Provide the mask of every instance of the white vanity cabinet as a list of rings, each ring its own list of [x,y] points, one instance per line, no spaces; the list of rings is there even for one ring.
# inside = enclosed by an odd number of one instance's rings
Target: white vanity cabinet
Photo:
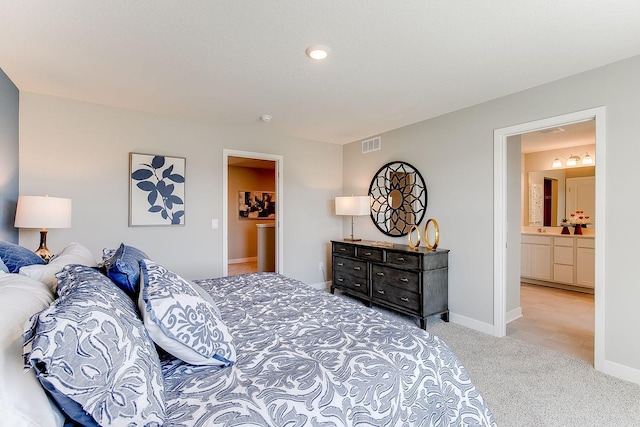
[[[527,283],[542,284],[570,289],[587,288],[593,291],[595,284],[595,253],[594,238],[568,235],[521,234],[521,281]]]
[[[521,276],[529,277],[541,280],[551,280],[551,236],[542,236],[522,235],[521,242]]]

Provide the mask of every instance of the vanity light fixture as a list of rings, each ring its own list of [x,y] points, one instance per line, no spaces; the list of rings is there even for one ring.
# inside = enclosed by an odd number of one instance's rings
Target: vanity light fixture
[[[306,55],[310,58],[314,60],[319,61],[323,60],[327,58],[329,53],[329,48],[325,46],[321,45],[313,45],[308,47],[305,51]]]
[[[571,154],[571,156],[567,159],[566,163],[566,167],[585,166],[589,166],[594,165],[594,161],[592,157],[587,153],[585,153],[581,160],[580,156]],[[555,158],[552,164],[552,168],[555,169],[562,168],[563,166],[562,161],[559,157],[567,158],[563,156],[560,156]]]

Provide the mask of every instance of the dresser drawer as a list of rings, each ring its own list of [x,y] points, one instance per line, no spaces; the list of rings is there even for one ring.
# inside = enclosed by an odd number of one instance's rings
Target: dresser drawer
[[[333,269],[348,274],[365,279],[367,278],[367,264],[365,261],[361,261],[337,256],[333,256]]]
[[[420,283],[420,272],[408,271],[375,264],[372,267],[372,281],[378,283],[382,283],[412,292],[416,293],[420,293],[419,285]]]
[[[374,261],[379,262],[384,261],[384,251],[381,249],[365,247],[357,247],[356,252],[356,256],[361,259],[369,261]]]
[[[333,277],[333,286],[339,288],[348,290],[352,292],[358,293],[368,297],[369,293],[368,285],[366,278],[359,277],[346,273],[339,271],[334,270]]]
[[[420,297],[417,293],[404,289],[399,288],[380,282],[372,282],[372,299],[390,303],[413,312],[419,313],[420,309]]]
[[[391,264],[399,267],[415,269],[420,269],[421,265],[420,261],[424,256],[417,254],[409,254],[405,252],[398,252],[388,251],[386,260],[387,264]]]
[[[333,253],[354,257],[355,255],[355,251],[356,247],[353,245],[345,244],[337,242],[333,242],[333,244],[332,249]]]

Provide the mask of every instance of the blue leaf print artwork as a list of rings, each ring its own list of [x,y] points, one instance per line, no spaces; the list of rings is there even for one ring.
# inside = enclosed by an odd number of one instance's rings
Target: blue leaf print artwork
[[[147,210],[150,213],[157,214],[164,220],[172,225],[178,225],[183,224],[184,218],[184,199],[173,193],[176,192],[176,183],[182,190],[182,194],[184,194],[183,185],[185,181],[184,175],[180,174],[175,171],[175,164],[168,164],[166,156],[154,155],[149,163],[140,163],[134,166],[139,167],[131,173],[131,177],[134,181],[138,181],[136,187],[140,190],[147,193],[146,200],[149,206]]]

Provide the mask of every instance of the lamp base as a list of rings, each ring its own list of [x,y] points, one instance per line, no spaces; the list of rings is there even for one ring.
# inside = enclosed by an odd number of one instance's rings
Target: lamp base
[[[347,241],[353,242],[362,241],[362,239],[360,238],[345,238],[342,240]]]
[[[46,241],[47,231],[45,230],[41,230],[40,233],[40,243],[39,247],[35,252],[35,253],[48,263],[51,258],[52,258],[54,254],[48,249],[46,245]]]

